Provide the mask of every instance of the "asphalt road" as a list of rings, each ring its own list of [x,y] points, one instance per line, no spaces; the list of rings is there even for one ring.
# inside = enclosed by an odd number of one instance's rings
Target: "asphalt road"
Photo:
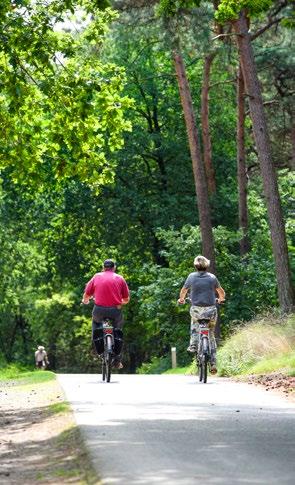
[[[236,485],[243,484],[268,485],[295,484],[295,406],[281,397],[250,385],[233,383],[226,379],[209,377],[209,382],[204,385],[191,376],[156,375],[113,375],[111,383],[102,383],[100,375],[59,375],[59,380],[74,410],[77,423],[81,428],[98,474],[105,485],[148,485],[152,484],[187,485]]]

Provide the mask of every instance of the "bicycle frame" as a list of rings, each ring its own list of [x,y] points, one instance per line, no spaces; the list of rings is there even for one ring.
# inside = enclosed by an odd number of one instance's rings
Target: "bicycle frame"
[[[210,362],[211,354],[211,348],[210,331],[209,327],[210,319],[199,319],[199,341],[198,350],[196,355],[196,359],[198,367],[199,376],[199,380],[205,383],[207,382],[208,364]]]
[[[103,333],[104,339],[105,349],[109,350],[113,345],[114,343],[114,337],[113,326],[108,322],[110,321],[106,320],[102,322]]]
[[[205,319],[201,319],[200,321],[199,319],[199,348],[201,343],[202,344],[203,350],[203,352],[207,352],[210,356],[211,354],[211,344],[210,335],[209,324],[210,320]]]
[[[111,378],[111,371],[113,355],[114,343],[114,330],[110,320],[106,319],[102,323],[103,334],[104,346],[104,351],[102,355],[102,376],[104,382],[105,378],[109,383]]]

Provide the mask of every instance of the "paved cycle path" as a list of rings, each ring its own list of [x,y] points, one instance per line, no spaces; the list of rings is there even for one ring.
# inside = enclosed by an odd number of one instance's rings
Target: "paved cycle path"
[[[151,485],[155,484],[184,485],[236,485],[243,484],[264,485],[295,485],[295,406],[284,398],[247,384],[234,383],[226,379],[209,377],[208,384],[200,384],[194,376],[164,375],[112,375],[112,383],[102,383],[100,375],[59,375],[58,378],[74,411],[77,423],[81,428],[95,467],[104,485]]]

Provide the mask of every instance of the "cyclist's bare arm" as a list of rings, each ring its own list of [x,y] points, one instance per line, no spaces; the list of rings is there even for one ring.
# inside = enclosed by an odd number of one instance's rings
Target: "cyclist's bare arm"
[[[185,303],[185,299],[188,291],[188,288],[183,287],[180,291],[180,293],[178,301],[179,304],[183,304]]]
[[[128,298],[122,298],[122,304],[124,305],[129,303],[130,299],[130,297],[126,297]]]
[[[88,304],[90,300],[92,297],[92,296],[86,294],[86,292],[84,292],[82,300],[83,305],[84,304]]]
[[[223,302],[224,302],[225,298],[225,292],[222,287],[218,287],[217,289],[216,287],[216,291],[218,295],[218,302],[219,304]]]

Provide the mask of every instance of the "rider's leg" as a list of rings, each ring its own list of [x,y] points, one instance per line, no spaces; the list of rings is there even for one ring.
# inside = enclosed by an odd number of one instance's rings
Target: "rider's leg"
[[[215,322],[210,322],[209,327],[210,338],[211,346],[211,364],[213,364],[213,362],[216,366],[216,356],[217,348],[215,336]]]
[[[104,350],[103,335],[102,326],[102,322],[104,317],[103,310],[101,307],[94,305],[92,313],[92,340],[96,351],[98,355],[102,354]]]
[[[92,320],[92,341],[95,348],[97,354],[99,355],[103,353],[104,349],[103,332],[102,327],[102,323]]]
[[[198,350],[199,340],[199,327],[198,323],[199,313],[199,307],[193,306],[192,306],[190,310],[191,319],[190,336],[190,342],[189,346],[187,350],[191,352],[195,352]]]
[[[122,330],[123,324],[123,314],[121,309],[116,308],[112,308],[111,310],[110,308],[110,317],[112,320],[114,329],[117,330],[117,329]],[[119,353],[115,354],[113,361],[113,363],[114,367],[119,369],[123,367],[123,365],[121,361],[122,359],[122,348],[121,350],[120,348]],[[115,331],[114,337],[116,338],[116,333]],[[121,338],[123,339],[123,334],[121,334]],[[115,349],[116,347],[116,343],[118,342],[115,342]]]
[[[216,356],[217,348],[215,336],[215,331],[216,319],[212,319],[209,324],[209,328],[211,347],[211,371],[212,373],[216,373],[217,372],[216,361]]]

